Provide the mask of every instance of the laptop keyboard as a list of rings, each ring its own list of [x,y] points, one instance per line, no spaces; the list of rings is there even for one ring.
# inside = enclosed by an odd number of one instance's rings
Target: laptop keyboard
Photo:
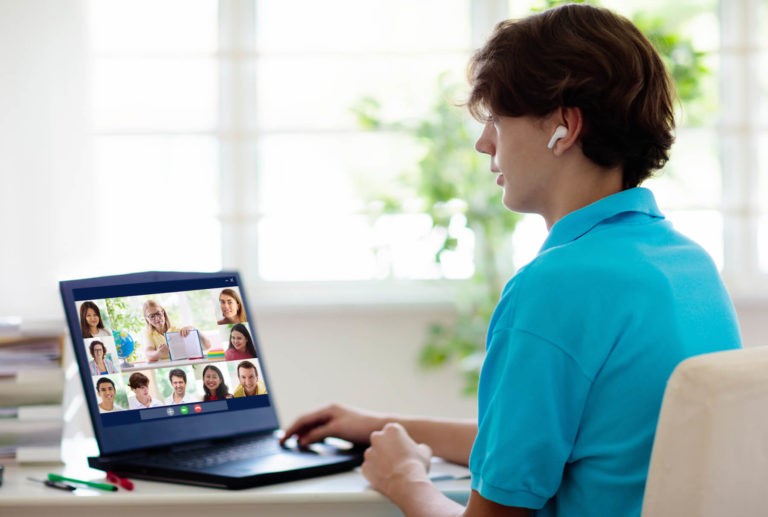
[[[208,468],[236,461],[271,455],[280,452],[280,447],[277,440],[271,437],[267,439],[213,445],[208,447],[176,452],[170,452],[152,457],[151,463],[159,465],[172,465],[185,468],[194,469]]]

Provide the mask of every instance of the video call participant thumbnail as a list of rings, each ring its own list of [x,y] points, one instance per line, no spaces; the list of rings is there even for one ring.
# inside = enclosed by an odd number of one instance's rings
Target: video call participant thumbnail
[[[238,360],[256,358],[256,352],[252,337],[248,329],[244,324],[238,323],[233,326],[230,331],[229,346],[225,352],[225,357],[227,361],[231,361]]]
[[[109,331],[105,329],[98,306],[92,301],[84,301],[80,307],[80,322],[83,338],[102,337],[110,336],[111,335]]]
[[[218,367],[211,365],[207,365],[203,371],[203,386],[205,394],[203,401],[209,401],[222,400],[228,398],[232,398],[232,394],[228,393],[228,387],[224,381],[223,375],[221,371]]]
[[[162,406],[163,404],[157,400],[152,398],[149,389],[149,378],[141,372],[135,372],[130,376],[128,384],[134,393],[136,397],[129,397],[129,409],[144,409],[152,407]]]
[[[143,306],[143,312],[146,324],[145,333],[145,337],[146,345],[144,351],[146,357],[149,362],[155,362],[161,360],[170,360],[170,355],[165,335],[166,332],[180,332],[183,337],[187,336],[191,330],[197,330],[193,326],[176,327],[172,324],[163,306],[153,300],[147,300]],[[210,349],[211,344],[207,337],[200,331],[200,336],[204,350]]]
[[[242,323],[247,321],[247,319],[241,298],[234,289],[226,288],[221,291],[219,297],[220,307],[222,315],[221,319],[216,322],[220,325]]]
[[[266,394],[266,388],[260,378],[256,366],[251,362],[246,360],[238,364],[237,369],[238,379],[240,384],[235,388],[233,396],[236,398],[241,397]]]
[[[101,377],[96,384],[97,393],[101,401],[98,405],[100,413],[102,413],[125,410],[125,408],[114,403],[114,399],[116,394],[116,390],[114,382],[109,377]]]
[[[106,353],[106,348],[103,342],[98,340],[94,340],[89,345],[89,349],[92,359],[89,363],[89,367],[91,375],[117,373],[117,369],[110,358]]]
[[[197,402],[200,400],[190,394],[186,393],[187,381],[186,373],[181,369],[176,369],[169,371],[169,379],[174,391],[171,394],[165,401],[165,403],[170,405],[177,404]]]

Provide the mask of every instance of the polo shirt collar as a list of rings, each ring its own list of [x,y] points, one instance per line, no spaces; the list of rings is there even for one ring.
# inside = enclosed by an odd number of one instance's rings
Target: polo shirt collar
[[[541,252],[577,239],[605,220],[623,213],[633,212],[644,214],[654,218],[665,218],[659,210],[652,192],[645,188],[637,187],[616,193],[568,214],[556,223],[552,228],[540,251]]]

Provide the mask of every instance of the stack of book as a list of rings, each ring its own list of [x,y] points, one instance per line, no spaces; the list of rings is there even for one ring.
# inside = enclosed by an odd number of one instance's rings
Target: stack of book
[[[23,328],[20,322],[13,322],[6,318],[0,318],[0,463],[47,463],[60,461],[63,426],[62,400],[64,385],[64,374],[62,360],[65,339],[63,332],[43,328],[35,330]]]

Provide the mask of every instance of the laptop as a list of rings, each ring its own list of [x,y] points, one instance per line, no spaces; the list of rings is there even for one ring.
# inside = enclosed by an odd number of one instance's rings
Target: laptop
[[[87,458],[91,467],[129,477],[229,489],[239,489],[347,471],[362,463],[361,451],[341,445],[319,444],[308,450],[280,447],[277,435],[280,426],[275,408],[275,396],[239,274],[233,270],[213,273],[149,272],[59,282],[61,294],[86,401],[100,455]]]

